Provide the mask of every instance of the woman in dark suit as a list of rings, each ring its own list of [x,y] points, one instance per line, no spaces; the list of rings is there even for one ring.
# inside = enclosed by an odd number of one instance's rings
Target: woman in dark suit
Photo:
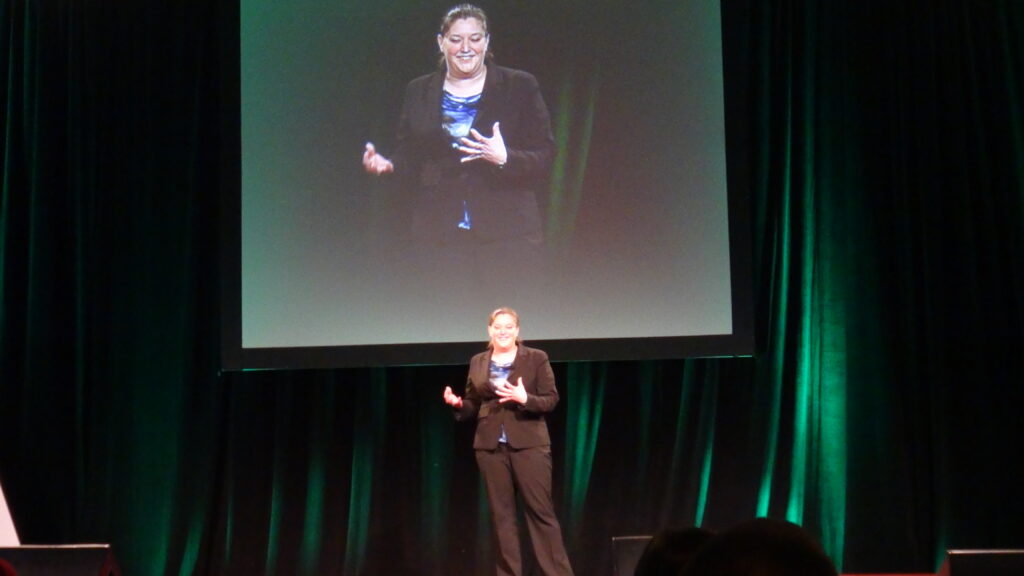
[[[388,158],[367,142],[362,161],[366,172],[375,175],[394,173],[403,177],[411,194],[412,240],[427,257],[457,253],[460,265],[469,264],[471,270],[486,270],[494,258],[501,258],[510,269],[537,267],[544,238],[536,192],[546,184],[555,150],[549,114],[534,75],[497,65],[491,59],[487,16],[476,6],[465,4],[452,8],[443,18],[436,41],[443,58],[440,70],[413,80],[406,88],[399,125],[396,148]]]
[[[519,337],[519,317],[511,308],[500,308],[491,313],[488,325],[489,348],[471,359],[464,397],[457,396],[448,386],[444,391],[444,401],[453,408],[457,420],[477,419],[474,446],[476,459],[486,487],[492,514],[493,529],[498,551],[497,574],[501,576],[519,576],[522,572],[516,501],[517,494],[521,497],[532,546],[541,572],[549,576],[573,575],[552,501],[552,460],[545,414],[553,411],[560,398],[546,352],[523,345]]]

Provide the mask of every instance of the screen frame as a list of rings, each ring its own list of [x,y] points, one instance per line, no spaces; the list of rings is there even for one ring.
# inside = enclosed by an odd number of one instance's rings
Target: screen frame
[[[350,368],[356,367],[465,364],[471,355],[486,348],[485,325],[481,319],[480,340],[466,342],[294,347],[244,347],[242,343],[242,157],[240,3],[233,3],[223,18],[226,28],[221,36],[221,115],[220,164],[221,168],[220,265],[221,369],[227,371]],[[526,343],[546,350],[553,362],[641,360],[754,356],[756,348],[753,296],[753,278],[750,181],[738,145],[742,141],[736,119],[741,115],[731,87],[726,13],[722,10],[722,24],[727,198],[732,328],[731,334],[657,337],[530,340],[528,328],[523,328]]]

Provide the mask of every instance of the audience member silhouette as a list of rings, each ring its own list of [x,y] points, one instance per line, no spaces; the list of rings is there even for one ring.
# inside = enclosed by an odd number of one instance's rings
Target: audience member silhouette
[[[715,534],[709,530],[695,527],[676,529],[665,529],[655,535],[645,548],[638,562],[634,572],[634,576],[679,576],[683,568],[698,549]]]
[[[718,534],[709,540],[697,551],[681,574],[683,576],[837,576],[837,570],[818,542],[804,529],[793,523],[765,518],[760,518],[744,522]]]

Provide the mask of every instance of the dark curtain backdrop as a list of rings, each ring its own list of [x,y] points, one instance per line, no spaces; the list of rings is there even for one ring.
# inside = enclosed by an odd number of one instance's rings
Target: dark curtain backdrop
[[[947,548],[1024,547],[1023,457],[1024,345],[1024,3],[1015,1],[778,2],[724,1],[730,185],[749,192],[759,348],[757,358],[556,364],[563,401],[552,419],[557,504],[577,574],[610,574],[610,537],[690,524],[720,529],[753,516],[785,517],[810,529],[844,571],[934,571]],[[462,385],[465,366],[219,373],[219,225],[223,143],[236,141],[237,111],[223,108],[222,90],[237,84],[230,55],[232,8],[218,2],[112,2],[1,0],[0,78],[3,178],[0,212],[0,477],[25,543],[111,542],[126,574],[488,574],[487,511],[470,449],[472,426],[454,424],[439,399],[443,385]],[[639,38],[614,39],[637,44],[638,57],[657,57]]]

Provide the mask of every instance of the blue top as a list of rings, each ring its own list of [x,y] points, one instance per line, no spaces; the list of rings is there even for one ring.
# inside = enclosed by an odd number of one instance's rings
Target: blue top
[[[459,145],[458,140],[469,135],[470,129],[477,114],[478,108],[482,93],[467,97],[458,97],[444,90],[442,100],[442,126],[452,138],[452,147],[456,149]]]
[[[507,381],[508,375],[510,374],[513,363],[499,364],[491,360],[489,364],[489,381],[492,387],[496,388],[499,382]],[[507,443],[507,436],[503,427],[499,439],[499,443]]]
[[[451,145],[454,150],[460,146],[459,139],[467,137],[477,114],[478,108],[482,93],[467,97],[461,97],[453,95],[447,91],[443,91],[442,104],[442,126],[452,139]],[[463,198],[463,212],[461,220],[456,223],[457,228],[464,230],[472,230],[472,222],[469,203]]]

